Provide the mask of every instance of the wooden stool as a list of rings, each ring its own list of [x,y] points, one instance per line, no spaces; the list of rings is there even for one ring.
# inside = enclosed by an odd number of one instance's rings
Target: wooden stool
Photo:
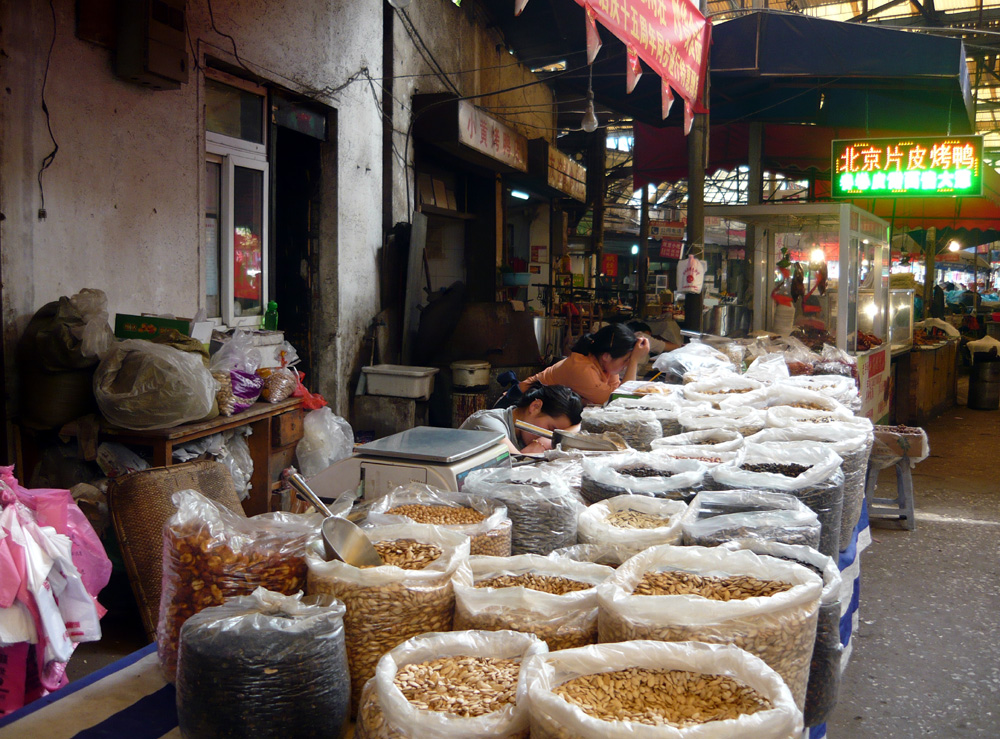
[[[910,531],[915,530],[914,495],[910,461],[908,456],[904,456],[895,464],[896,482],[896,498],[879,498],[875,496],[878,477],[882,468],[870,463],[867,472],[865,494],[870,520],[893,521],[901,523],[903,527]]]

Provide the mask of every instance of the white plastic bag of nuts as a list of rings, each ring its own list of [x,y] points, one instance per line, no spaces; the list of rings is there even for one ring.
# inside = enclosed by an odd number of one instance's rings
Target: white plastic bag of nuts
[[[511,523],[507,515],[507,509],[502,501],[460,493],[444,491],[421,483],[411,483],[394,490],[369,504],[365,526],[373,526],[403,523],[425,524],[435,525],[470,536],[470,555],[509,556],[511,552]]]
[[[832,558],[838,555],[841,529],[844,478],[841,457],[825,445],[813,442],[765,442],[752,444],[747,443],[732,463],[716,466],[709,471],[712,478],[722,489],[755,489],[789,493],[799,499],[817,514],[821,525],[821,537],[818,550]]]
[[[493,630],[509,629],[534,634],[545,641],[552,650],[594,644],[597,639],[597,595],[595,587],[612,575],[612,569],[603,565],[532,555],[522,555],[508,558],[486,557],[471,557],[468,568],[458,571],[454,579],[456,603],[455,628]]]
[[[581,484],[581,492],[585,500],[592,503],[621,495],[630,494],[679,499],[692,497],[700,488],[707,468],[698,461],[687,459],[674,459],[655,453],[630,453],[611,457],[596,456],[584,458],[582,462],[583,474]]]
[[[853,412],[857,412],[861,407],[861,400],[857,384],[853,378],[839,375],[803,375],[782,379],[782,384],[810,389],[821,393],[836,400]]]
[[[581,430],[588,433],[604,433],[611,432],[619,434],[632,448],[641,451],[648,451],[653,440],[661,437],[663,433],[661,422],[651,410],[627,408],[609,405],[605,407],[595,406],[584,408],[582,413]]]
[[[686,445],[679,446],[665,446],[654,448],[651,454],[655,454],[665,458],[694,460],[709,468],[722,464],[730,463],[738,457],[739,451],[715,451],[708,449],[704,446]],[[702,482],[702,487],[709,490],[714,486],[714,482],[707,472]]]
[[[531,467],[481,469],[470,473],[462,492],[495,500],[504,504],[513,527],[511,554],[547,554],[554,549],[575,544],[577,537],[577,518],[582,505],[563,479],[547,471]]]
[[[689,505],[681,523],[683,545],[716,546],[734,540],[772,541],[785,544],[819,547],[821,528],[818,515],[799,500],[790,494],[753,490],[701,491]]]
[[[181,626],[191,616],[207,607],[221,605],[229,598],[250,594],[259,586],[288,596],[300,591],[306,583],[306,550],[310,542],[319,536],[321,517],[281,513],[264,514],[251,518],[242,517],[193,490],[186,490],[173,494],[171,500],[178,509],[164,527],[163,572],[157,640],[159,659],[166,679],[173,682],[176,674],[177,648]]]
[[[561,558],[581,562],[590,562],[604,565],[615,568],[635,554],[635,549],[618,545],[578,544],[554,550],[547,557],[557,559]]]
[[[352,716],[356,713],[362,687],[373,676],[377,662],[383,654],[412,636],[429,631],[451,631],[455,599],[451,579],[460,568],[468,566],[469,538],[463,534],[435,526],[404,524],[364,530],[387,563],[379,567],[359,568],[341,561],[325,561],[311,553],[307,558],[309,570],[307,592],[329,594],[342,601],[346,608],[344,621],[352,688]]]
[[[868,464],[875,436],[861,425],[834,421],[827,424],[801,424],[780,428],[767,428],[748,438],[747,443],[780,442],[813,442],[823,444],[838,454],[843,459],[841,469],[844,475],[843,509],[841,519],[838,551],[847,549],[865,501],[865,488]]]
[[[737,402],[744,401],[740,404],[750,405],[752,401],[748,399],[757,397],[764,398],[766,394],[763,383],[740,375],[727,375],[706,380],[686,384],[683,389],[685,398],[694,402],[706,402],[717,408],[723,400],[732,398]]]
[[[765,415],[763,410],[745,406],[725,407],[717,411],[697,411],[681,416],[681,427],[683,433],[713,429],[726,429],[735,430],[743,436],[747,436],[762,429],[765,424]]]
[[[681,532],[680,523],[687,505],[680,501],[654,498],[640,495],[622,495],[599,502],[581,512],[578,527],[578,538],[581,543],[620,546],[630,549],[635,553],[654,545],[680,543]]]
[[[822,579],[803,566],[746,551],[733,552],[726,549],[666,545],[650,548],[626,561],[609,580],[598,586],[600,642],[615,642],[645,639],[664,641],[698,641],[733,644],[760,657],[783,677],[800,709],[804,703],[822,587]]]
[[[748,549],[753,552],[798,562],[811,569],[823,578],[823,585],[815,645],[812,656],[804,712],[804,722],[807,727],[817,726],[825,721],[836,705],[839,689],[843,648],[840,637],[841,597],[842,577],[836,561],[811,547],[788,545],[778,543],[740,540],[723,545],[731,549]]]
[[[430,633],[413,637],[380,658],[374,678],[365,685],[355,733],[356,739],[451,739],[455,737],[482,739],[497,737],[504,739],[528,739],[528,717],[526,686],[521,667],[528,658],[548,651],[545,643],[533,635],[511,631],[457,631],[448,633]]]
[[[625,643],[596,645],[534,656],[523,668],[527,684],[532,739],[775,739],[792,739],[801,735],[803,726],[802,715],[782,677],[756,656],[732,646],[687,642],[632,641]]]
[[[823,410],[795,407],[782,405],[769,408],[766,412],[765,419],[767,427],[786,427],[802,423],[811,424],[825,424],[833,422],[843,422],[865,426],[870,430],[872,426],[871,421],[865,418],[854,416],[850,411],[843,407],[830,410]]]
[[[734,430],[721,428],[689,432],[675,435],[656,440],[652,444],[652,450],[656,451],[665,447],[678,446],[695,446],[702,447],[704,451],[736,451],[744,445],[743,436]]]

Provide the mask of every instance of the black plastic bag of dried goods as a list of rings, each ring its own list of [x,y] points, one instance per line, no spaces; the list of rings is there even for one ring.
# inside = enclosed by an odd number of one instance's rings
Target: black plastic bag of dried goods
[[[637,453],[631,453],[585,457],[582,461],[581,495],[590,504],[622,495],[632,494],[679,500],[692,498],[701,487],[707,467],[695,459],[677,459],[654,453]]]
[[[683,545],[715,546],[735,540],[770,542],[818,547],[822,529],[817,514],[793,495],[758,490],[701,491],[690,504],[681,522]]]
[[[259,587],[254,593],[205,610],[188,619],[181,631],[177,686],[177,707],[180,732],[187,739],[261,739],[295,737],[339,737],[349,715],[350,689],[343,623],[344,605],[330,597],[285,596]]]
[[[747,443],[733,462],[712,468],[710,474],[716,483],[724,489],[752,489],[787,493],[793,495],[816,513],[821,525],[820,552],[833,558],[838,555],[843,501],[844,476],[841,457],[823,444],[808,442],[767,442],[763,443]]]

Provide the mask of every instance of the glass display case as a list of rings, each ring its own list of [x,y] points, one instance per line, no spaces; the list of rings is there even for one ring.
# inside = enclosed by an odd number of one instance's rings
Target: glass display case
[[[914,315],[914,303],[915,289],[889,289],[889,335],[892,352],[895,354],[912,348]]]
[[[785,334],[794,329],[818,346],[829,342],[850,353],[859,353],[884,343],[889,337],[889,285],[890,257],[887,222],[848,203],[799,203],[795,204],[747,206],[713,206],[705,208],[706,218],[729,220],[727,233],[738,234],[745,229],[744,247],[754,260],[753,329]]]

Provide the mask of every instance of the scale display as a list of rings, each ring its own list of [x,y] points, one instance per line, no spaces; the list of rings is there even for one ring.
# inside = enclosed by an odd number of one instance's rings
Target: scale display
[[[983,136],[940,136],[936,137],[916,137],[845,139],[832,141],[832,197],[837,198],[896,198],[978,196],[982,194],[983,166]]]

